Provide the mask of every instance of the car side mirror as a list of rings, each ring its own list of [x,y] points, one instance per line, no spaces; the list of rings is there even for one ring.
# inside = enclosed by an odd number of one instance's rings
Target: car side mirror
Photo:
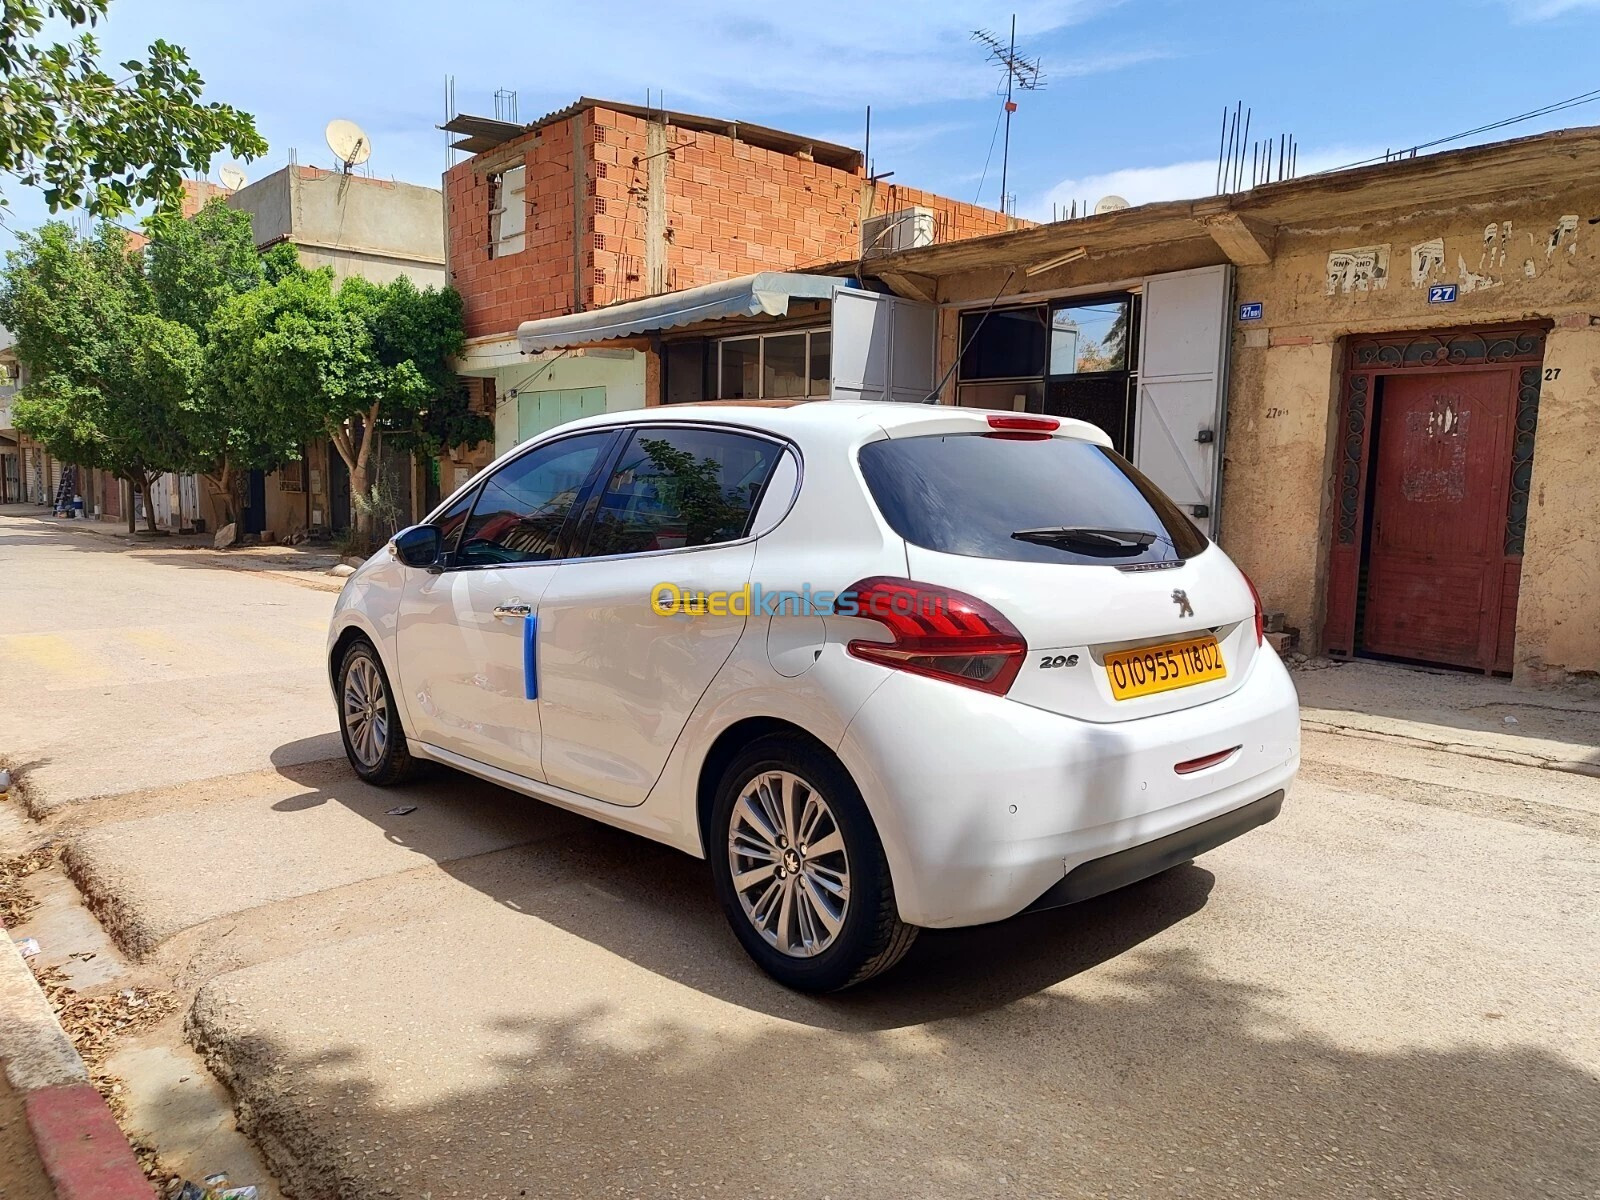
[[[439,528],[425,523],[405,528],[397,533],[392,540],[393,553],[398,560],[408,566],[423,568],[438,568],[442,549],[442,538]]]

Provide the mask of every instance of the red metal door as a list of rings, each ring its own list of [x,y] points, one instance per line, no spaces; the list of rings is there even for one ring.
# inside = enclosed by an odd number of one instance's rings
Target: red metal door
[[[1379,423],[1362,646],[1371,652],[1488,670],[1494,663],[1500,608],[1511,425],[1516,395],[1514,369],[1389,376],[1384,380]]]

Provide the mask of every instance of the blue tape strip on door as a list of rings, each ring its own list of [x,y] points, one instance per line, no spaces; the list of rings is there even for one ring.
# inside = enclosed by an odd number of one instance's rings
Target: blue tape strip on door
[[[536,636],[537,629],[536,618],[532,613],[524,618],[523,643],[523,659],[525,683],[525,698],[531,701],[537,699]]]

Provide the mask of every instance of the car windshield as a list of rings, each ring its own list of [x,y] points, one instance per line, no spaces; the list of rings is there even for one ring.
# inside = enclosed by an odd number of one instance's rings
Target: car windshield
[[[1088,563],[1119,566],[1180,561],[1201,553],[1209,543],[1183,512],[1119,454],[1093,443],[1072,438],[973,433],[888,439],[870,443],[860,450],[859,463],[874,501],[894,531],[914,545],[941,552],[975,557],[1054,563]]]

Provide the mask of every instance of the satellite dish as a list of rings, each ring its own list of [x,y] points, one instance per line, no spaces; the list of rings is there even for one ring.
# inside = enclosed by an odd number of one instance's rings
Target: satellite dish
[[[1131,207],[1128,200],[1118,195],[1111,194],[1101,198],[1094,207],[1094,214],[1098,215],[1121,210]]]
[[[336,119],[329,122],[324,133],[329,147],[347,169],[366,162],[371,154],[371,143],[365,132],[354,122],[342,119]]]
[[[238,191],[246,182],[246,175],[238,166],[230,164],[222,167],[219,173],[222,185],[230,191]]]

